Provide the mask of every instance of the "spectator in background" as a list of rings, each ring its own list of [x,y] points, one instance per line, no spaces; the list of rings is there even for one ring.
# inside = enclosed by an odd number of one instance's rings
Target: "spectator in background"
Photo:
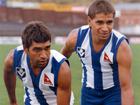
[[[14,50],[10,51],[9,55],[6,57],[4,67],[4,79],[5,83],[8,93],[10,101],[10,105],[18,105],[16,98],[15,90],[16,86],[16,75],[20,78],[23,84],[25,90],[24,101],[25,105],[69,105],[70,103],[71,89],[71,74],[70,69],[67,63],[68,62],[66,58],[61,54],[55,50],[51,50],[51,35],[49,31],[45,25],[43,23],[39,22],[30,22],[25,28],[22,34],[22,44],[24,45],[16,47]]]
[[[65,44],[61,51],[62,54],[69,58],[74,51],[77,53],[80,59],[82,66],[83,71],[82,72],[82,84],[81,105],[134,105],[134,100],[132,84],[131,68],[132,64],[132,53],[129,45],[128,44],[127,39],[124,35],[113,29],[114,20],[115,16],[115,10],[113,6],[106,0],[95,0],[90,6],[88,10],[88,25],[82,26],[79,28],[72,30],[69,34]]]

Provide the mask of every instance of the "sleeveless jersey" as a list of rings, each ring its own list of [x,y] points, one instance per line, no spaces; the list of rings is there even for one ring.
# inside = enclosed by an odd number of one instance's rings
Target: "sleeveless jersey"
[[[29,61],[30,63],[30,59],[28,55],[23,51],[23,47],[21,46],[19,46],[15,49],[14,54],[14,66],[13,66],[16,73],[21,80],[23,84],[25,90],[24,101],[25,105],[57,105],[56,94],[57,96],[57,83],[59,70],[61,65],[66,59],[63,55],[54,50],[51,50],[50,58],[48,63],[46,67],[40,72],[38,76],[34,77],[36,76],[34,75],[31,67]]]
[[[115,86],[118,87],[120,87],[118,73],[118,64],[116,58],[118,48],[120,44],[126,37],[118,32],[114,30],[112,30],[111,34],[107,41],[103,47],[99,52],[95,52],[92,43],[92,36],[90,27],[87,25],[80,27],[78,34],[77,41],[75,49],[76,52],[80,58],[82,66],[82,81],[83,87],[89,87],[96,90],[103,90],[108,89]]]

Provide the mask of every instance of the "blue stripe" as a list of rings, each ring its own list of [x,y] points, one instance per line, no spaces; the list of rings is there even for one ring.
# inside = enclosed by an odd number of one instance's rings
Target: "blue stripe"
[[[123,37],[120,39],[119,40],[116,46],[116,50],[115,54],[117,54],[118,49],[120,45],[123,40],[127,40]]]
[[[118,39],[114,34],[113,32],[112,37],[112,45],[111,52],[113,52],[114,53],[116,48],[117,47],[115,47]]]
[[[118,70],[118,66],[116,58],[116,54],[114,54],[113,57],[113,64],[110,64],[111,67],[113,71],[113,81],[115,86],[117,86],[119,83]],[[116,52],[116,44],[118,39],[114,34],[113,32],[112,36],[113,34],[112,39],[112,46],[111,51],[112,53]]]
[[[14,51],[13,64],[13,69],[15,73],[16,67],[20,67],[21,65],[21,59],[23,52],[23,50],[19,50],[19,52],[16,48]]]
[[[110,64],[110,65],[113,70],[113,78],[114,84],[117,88],[118,87],[120,86],[119,79],[118,68],[118,64],[116,63],[112,64]]]
[[[53,92],[54,90],[55,96],[57,93],[58,79],[58,76],[60,68],[62,63],[66,61],[66,59],[64,58],[59,62],[58,63],[54,57],[52,59],[52,68],[51,73],[55,74],[54,75],[54,84],[55,86],[54,87],[50,87],[50,88]]]
[[[92,65],[94,72],[94,86],[96,90],[103,90],[103,81],[101,68],[100,59],[102,52],[106,46],[109,42],[111,38],[111,33],[109,37],[102,48],[101,49],[100,51],[96,52],[94,49],[92,42],[92,34],[91,29],[89,35],[90,39],[90,43],[91,51],[92,61]]]
[[[48,103],[46,103],[46,99],[45,99],[43,94],[41,90],[39,88],[39,80],[41,73],[41,71],[37,78],[36,76],[35,76],[32,69],[30,63],[30,59],[28,55],[27,57],[27,62],[29,69],[29,70],[31,77],[34,89],[35,95],[38,101],[41,105],[48,105]]]
[[[101,90],[103,88],[102,83],[103,85],[102,76],[101,67],[100,63],[100,59],[101,53],[96,53],[93,48],[92,41],[92,34],[90,29],[90,35],[89,33],[90,41],[91,52],[92,60],[92,67],[94,71],[94,88],[97,90]]]
[[[103,87],[102,74],[101,70],[100,57],[102,55],[98,54],[93,54],[92,52],[92,66],[94,70],[94,86],[96,90],[100,90],[104,88]]]
[[[25,105],[31,105],[30,102],[31,100],[29,96],[28,88],[26,87],[25,86],[25,91],[27,98],[25,100]]]
[[[112,68],[113,69],[113,81],[114,81],[114,84],[115,86],[120,87],[120,83],[119,83],[118,62],[117,62],[117,52],[118,52],[118,49],[121,43],[121,42],[127,38],[123,37],[121,39],[116,38],[118,37],[113,34],[113,37],[112,37],[112,48],[111,51],[114,53],[114,56],[113,56],[113,64],[110,65]],[[117,41],[119,42],[117,43]],[[119,40],[119,41],[118,41]]]
[[[89,28],[83,30],[82,31],[80,27],[78,34],[77,40],[75,48],[75,52],[77,49],[77,47],[81,47],[83,40],[84,40],[89,29]]]
[[[89,28],[82,30],[81,31],[81,27],[78,32],[77,42],[75,47],[75,51],[77,51],[77,48],[80,47],[81,47],[82,43],[84,40],[89,29]],[[87,70],[85,66],[83,66],[84,73],[83,86],[86,86],[87,76]],[[79,57],[80,57],[79,53],[77,53]],[[82,61],[81,59],[80,59],[83,64],[84,65],[85,65]]]
[[[75,47],[75,51],[77,51],[77,47],[81,47],[82,43],[84,40],[89,29],[89,28],[82,30],[81,31],[81,27],[78,32],[77,42]],[[86,86],[87,76],[87,70],[85,66],[83,66],[84,73],[83,86]],[[79,53],[77,53],[79,57],[80,57]],[[84,65],[85,65],[82,61],[81,59],[80,59],[83,64]]]
[[[87,84],[86,85],[87,79],[87,70],[84,64],[83,68],[84,72],[83,85],[85,88]]]

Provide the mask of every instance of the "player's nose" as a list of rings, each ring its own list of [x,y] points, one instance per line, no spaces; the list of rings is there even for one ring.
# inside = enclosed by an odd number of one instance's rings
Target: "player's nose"
[[[43,50],[40,54],[40,57],[44,59],[47,58],[48,53],[47,55],[46,51]]]
[[[102,27],[103,32],[104,31],[108,31],[108,25],[106,24],[105,23]]]

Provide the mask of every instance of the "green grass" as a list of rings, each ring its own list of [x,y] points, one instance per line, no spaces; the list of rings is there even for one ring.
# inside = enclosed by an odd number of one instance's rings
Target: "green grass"
[[[133,78],[133,85],[135,97],[135,105],[140,105],[140,77],[139,79],[140,75],[140,45],[134,45],[136,46],[132,46],[133,56],[133,68],[132,66],[133,70],[132,68],[133,72],[133,76],[132,74]]]
[[[72,88],[74,92],[75,98],[75,105],[79,105],[80,97],[80,93],[81,89],[80,91],[81,83],[81,65],[79,60],[76,54],[73,54],[71,58],[70,58],[72,74]],[[133,83],[135,98],[135,105],[140,105],[140,91],[139,93],[140,85],[140,81],[139,77],[140,73],[140,59],[139,55],[140,49],[140,45],[132,45],[131,48],[132,46],[133,56]],[[1,73],[0,80],[0,105],[8,105],[9,101],[5,86],[3,80],[3,63],[4,59],[8,53],[11,48],[16,47],[13,45],[0,45],[0,65],[1,63],[0,70],[0,75]],[[21,80],[20,82],[18,78],[17,81],[17,83],[16,92],[19,105],[23,105],[23,94],[24,92],[22,87]],[[59,45],[53,45],[52,48],[54,48],[58,50],[60,50],[61,46]]]

